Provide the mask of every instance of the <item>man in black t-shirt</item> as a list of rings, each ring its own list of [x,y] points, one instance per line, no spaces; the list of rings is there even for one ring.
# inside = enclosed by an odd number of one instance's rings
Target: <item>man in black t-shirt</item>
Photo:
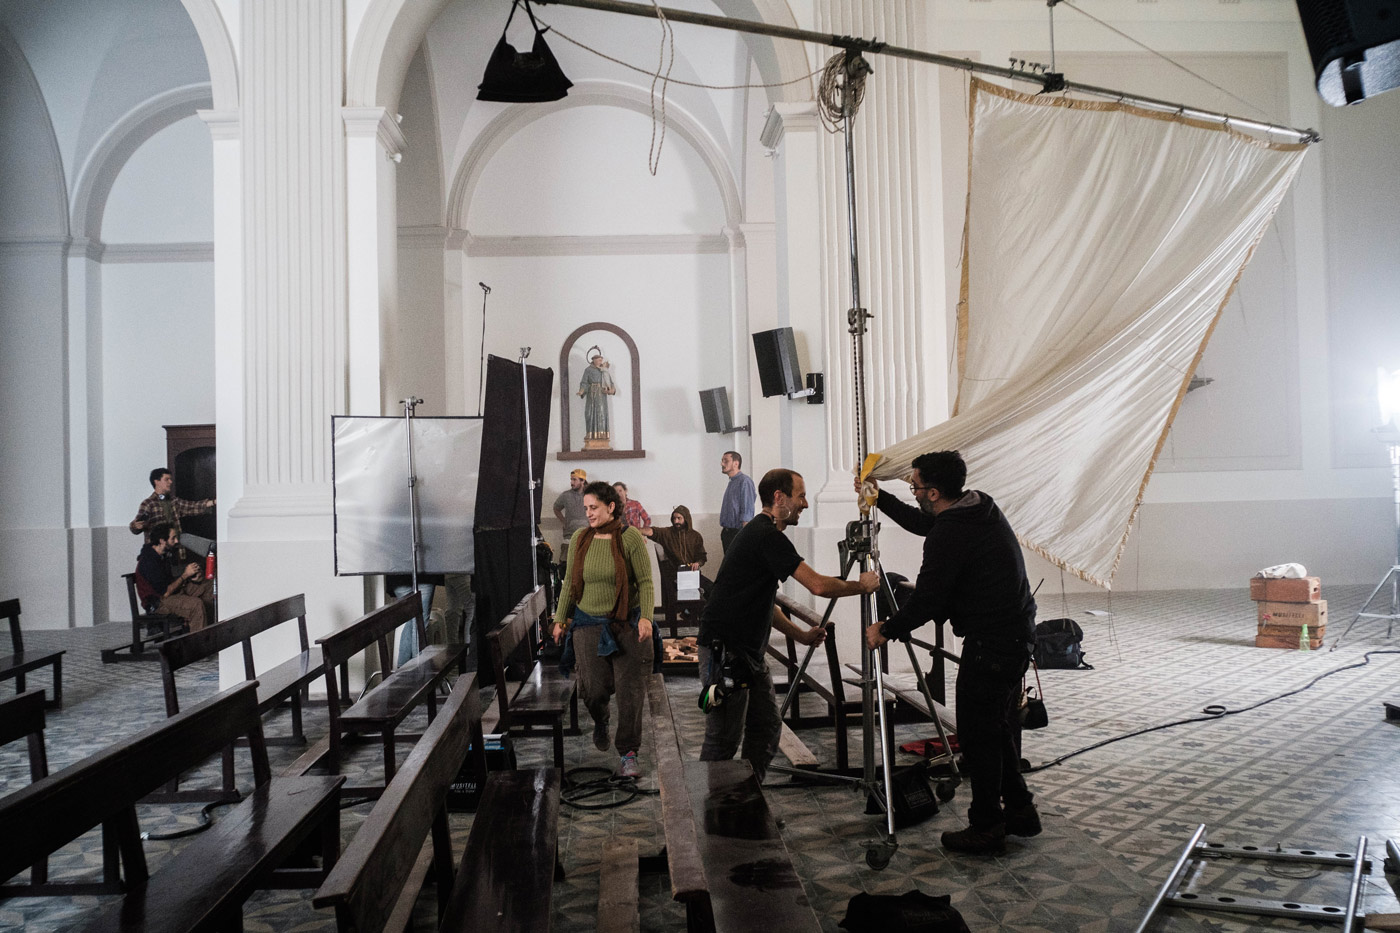
[[[781,728],[775,690],[763,657],[772,627],[806,645],[820,644],[826,633],[822,627],[804,629],[794,624],[774,603],[779,584],[791,576],[818,597],[831,598],[875,592],[879,575],[868,571],[852,582],[820,574],[806,564],[782,531],[798,522],[807,505],[804,479],[794,471],[780,468],[765,473],[757,489],[763,510],[742,528],[727,551],[701,617],[698,640],[704,689],[721,679],[716,649],[722,647],[726,665],[737,665],[746,673],[747,688],[736,690],[708,711],[701,761],[732,759],[743,740],[743,757],[750,762],[760,783],[777,749]]]

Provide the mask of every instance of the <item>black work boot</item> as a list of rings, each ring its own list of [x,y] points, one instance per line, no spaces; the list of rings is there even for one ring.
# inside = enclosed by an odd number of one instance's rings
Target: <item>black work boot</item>
[[[1032,837],[1042,833],[1042,826],[1038,812],[1034,804],[1030,803],[1018,809],[1007,809],[1005,815],[1005,834],[1023,837]]]
[[[1005,849],[1006,827],[1000,823],[989,827],[979,828],[970,826],[962,830],[944,832],[941,837],[942,846],[949,851],[978,855],[994,855],[1002,853]]]
[[[600,751],[607,751],[611,746],[609,735],[610,720],[606,719],[600,720],[595,720],[595,726],[593,736],[593,742],[596,748]]]

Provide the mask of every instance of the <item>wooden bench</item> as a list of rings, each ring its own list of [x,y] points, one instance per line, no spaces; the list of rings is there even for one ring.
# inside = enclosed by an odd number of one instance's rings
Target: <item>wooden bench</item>
[[[447,791],[471,749],[473,764],[481,774],[487,769],[481,723],[481,705],[474,673],[459,677],[447,702],[397,772],[313,899],[315,907],[335,909],[338,928],[343,931],[404,930],[427,872],[432,867],[438,893],[440,919],[451,887],[454,867],[446,806]]]
[[[321,647],[309,645],[305,613],[305,595],[299,594],[258,608],[202,629],[161,642],[158,647],[161,664],[167,717],[181,711],[175,673],[192,664],[217,655],[222,650],[241,644],[246,680],[258,682],[258,711],[264,716],[286,702],[291,704],[292,736],[265,739],[270,744],[305,744],[301,706],[307,699],[307,688],[324,674]],[[297,624],[301,653],[260,674],[256,669],[252,644],[254,636],[294,619]],[[222,793],[213,799],[223,799],[234,793],[232,748],[226,750]],[[196,796],[181,799],[209,799]]]
[[[158,655],[145,651],[145,645],[158,643],[185,629],[185,622],[180,616],[143,611],[138,597],[135,572],[122,574],[126,586],[131,618],[131,643],[101,650],[102,663],[111,663],[123,661],[157,661]]]
[[[488,778],[448,901],[439,933],[478,933],[482,931],[528,933],[551,929],[553,883],[564,876],[557,857],[561,773],[558,767],[494,772]]]
[[[532,638],[533,627],[545,611],[547,597],[543,587],[539,587],[522,599],[487,637],[495,681],[500,730],[519,735],[543,734],[532,727],[547,725],[553,738],[554,765],[562,770],[564,764],[564,713],[570,713],[570,734],[578,733],[578,702],[575,680],[534,658]],[[509,678],[511,658],[523,644],[529,653],[530,672],[516,685]]]
[[[821,927],[806,898],[777,825],[748,762],[742,759],[716,762],[683,761],[663,677],[653,673],[647,683],[647,710],[657,764],[667,865],[674,898],[686,905],[688,931],[734,930],[815,931]]]
[[[0,657],[0,680],[12,679],[16,680],[16,692],[23,694],[26,690],[26,673],[48,666],[52,668],[53,693],[45,705],[51,708],[59,708],[62,704],[62,657],[65,651],[47,652],[25,651],[20,620],[20,600],[14,599],[0,601],[0,616],[8,620],[13,651],[12,655]]]
[[[65,883],[65,893],[126,892],[85,924],[87,931],[240,929],[242,902],[258,887],[314,887],[325,877],[323,868],[279,868],[305,842],[319,836],[323,866],[333,865],[339,848],[339,776],[271,777],[253,683],[244,683],[0,800],[0,879],[7,879],[98,825],[104,828],[103,880],[100,884]],[[136,803],[175,774],[198,764],[241,735],[248,737],[256,786],[248,798],[191,841],[154,874],[149,872],[142,846]]]
[[[44,738],[45,718],[44,711],[45,703],[43,690],[31,690],[0,702],[0,747],[23,738],[27,740],[28,759],[32,783],[47,776],[47,762]],[[31,896],[52,892],[47,891],[47,856],[43,855],[30,868],[30,881],[25,884],[0,885],[0,897]]]
[[[467,650],[464,644],[429,645],[420,595],[415,592],[362,616],[346,628],[318,640],[322,653],[327,689],[330,726],[327,746],[332,773],[339,771],[345,735],[380,734],[383,748],[385,786],[392,780],[396,769],[396,741],[414,741],[418,736],[396,736],[397,728],[414,708],[426,701],[430,721],[437,715],[437,687],[455,668],[462,669]],[[383,680],[346,709],[341,709],[342,697],[348,697],[348,662],[371,646],[376,647]],[[400,626],[410,622],[416,625],[421,652],[398,667],[393,667],[393,635]],[[383,790],[384,785],[350,788],[352,792],[375,795]],[[303,757],[300,767],[309,765],[308,755]],[[336,683],[337,670],[341,679],[339,690]]]

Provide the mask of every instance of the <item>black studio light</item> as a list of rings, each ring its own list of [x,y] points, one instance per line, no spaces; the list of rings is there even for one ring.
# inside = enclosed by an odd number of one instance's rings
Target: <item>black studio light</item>
[[[529,0],[514,0],[505,28],[488,61],[479,87],[478,100],[514,103],[555,101],[564,98],[572,83],[565,75],[544,39],[544,32],[535,19]],[[535,32],[532,49],[528,52],[517,51],[507,40],[506,34],[517,7],[524,5]]]

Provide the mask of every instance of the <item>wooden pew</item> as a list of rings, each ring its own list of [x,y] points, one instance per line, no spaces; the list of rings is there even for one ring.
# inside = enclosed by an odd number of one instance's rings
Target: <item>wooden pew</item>
[[[278,868],[304,842],[319,834],[323,866],[330,867],[338,853],[340,776],[271,777],[253,683],[244,683],[0,800],[0,879],[6,879],[99,824],[104,830],[104,881],[100,885],[66,884],[67,893],[124,890],[126,895],[86,923],[85,930],[185,930],[241,927],[241,903],[258,887],[314,887],[325,875],[321,868]],[[191,841],[154,874],[149,873],[142,845],[136,803],[177,773],[196,765],[242,735],[248,737],[256,786],[248,798]]]
[[[576,684],[573,678],[562,675],[552,666],[548,667],[531,655],[532,666],[527,676],[516,685],[508,677],[511,658],[523,644],[530,650],[533,627],[547,608],[544,587],[538,587],[522,599],[496,628],[487,634],[490,658],[495,676],[500,729],[519,735],[539,734],[532,727],[547,724],[553,737],[554,765],[560,769],[564,767],[563,718],[566,711],[570,714],[570,734],[578,733],[578,705]]]
[[[345,732],[351,735],[380,734],[383,747],[385,785],[392,781],[396,768],[395,744],[398,739],[412,740],[417,736],[396,736],[397,728],[418,704],[426,701],[430,721],[437,715],[437,685],[449,675],[453,667],[462,668],[466,654],[465,644],[429,645],[420,595],[415,592],[362,616],[346,628],[316,641],[322,649],[327,687],[330,728],[328,747],[332,772],[338,774]],[[341,710],[342,696],[348,696],[348,662],[370,646],[376,647],[383,679],[347,709]],[[401,625],[412,622],[417,628],[421,652],[397,668],[393,667],[393,635]],[[377,795],[384,786],[350,788],[357,793]],[[309,766],[308,755],[297,766]],[[340,690],[336,683],[336,671],[340,673]]]
[[[137,593],[136,574],[131,572],[122,575],[127,591],[131,620],[131,643],[101,650],[102,663],[112,663],[126,661],[157,661],[157,655],[145,651],[146,646],[171,637],[184,629],[186,622],[179,616],[154,612],[143,612]]]
[[[561,773],[556,767],[495,772],[488,778],[448,901],[439,933],[535,933],[551,929],[553,881],[564,876],[557,857],[559,804]]]
[[[747,760],[709,762],[683,761],[663,676],[655,673],[647,679],[648,717],[656,754],[667,862],[674,899],[685,903],[689,931],[817,931],[821,927],[807,900],[776,823]]]
[[[312,901],[317,908],[334,908],[340,931],[404,930],[429,866],[435,871],[440,917],[452,884],[454,864],[445,803],[448,789],[471,749],[474,765],[483,774],[486,768],[481,721],[481,705],[474,673],[459,677],[447,702],[397,772]]]
[[[461,865],[455,872],[445,804],[447,792],[471,745],[474,766],[484,772],[486,766],[479,695],[474,674],[459,677],[450,697],[396,774],[313,900],[314,906],[335,908],[338,928],[346,933],[404,929],[425,877],[430,873],[436,885],[441,930],[532,931],[549,929],[552,884],[556,871],[560,779],[556,768],[491,773],[470,832]]]
[[[62,657],[65,651],[47,652],[26,651],[24,647],[20,619],[20,601],[16,599],[0,601],[0,617],[8,619],[13,655],[0,656],[0,680],[12,679],[16,680],[16,692],[23,694],[26,690],[26,673],[48,666],[52,668],[53,687],[51,696],[46,705],[54,709],[62,706]]]
[[[44,730],[46,722],[44,711],[45,703],[43,690],[31,690],[0,702],[0,747],[22,738],[26,739],[31,783],[48,776]],[[47,856],[41,856],[30,868],[30,880],[26,884],[0,885],[0,897],[33,896],[48,893],[61,893],[47,890]]]
[[[269,744],[306,743],[302,719],[302,707],[309,685],[324,675],[321,646],[309,646],[304,595],[300,594],[263,606],[197,631],[166,640],[158,644],[167,716],[172,716],[181,711],[175,673],[192,664],[217,655],[222,650],[241,644],[246,680],[258,682],[258,709],[264,716],[286,702],[290,702],[293,736],[266,740]],[[260,674],[256,669],[252,644],[254,636],[292,620],[297,623],[301,653]],[[232,748],[225,750],[225,762],[222,791],[213,796],[197,791],[174,799],[237,799],[234,785]],[[173,782],[163,799],[169,800],[176,790]]]

